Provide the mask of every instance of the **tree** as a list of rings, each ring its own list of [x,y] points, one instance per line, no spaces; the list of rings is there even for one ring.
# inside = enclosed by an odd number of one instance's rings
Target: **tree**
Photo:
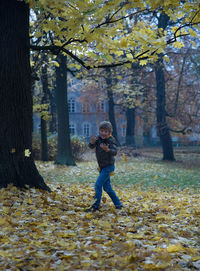
[[[126,140],[125,144],[128,146],[135,146],[135,108],[127,108],[126,111],[127,126],[126,131]]]
[[[58,122],[58,151],[56,161],[57,164],[68,165],[75,165],[74,159],[73,159],[71,146],[70,142],[69,123],[68,103],[67,94],[67,57],[61,54],[57,58],[58,64],[59,62],[59,67],[56,67],[56,103]]]
[[[156,63],[155,66],[156,81],[156,85],[157,93],[156,91],[157,103],[156,111],[157,123],[157,129],[163,151],[163,160],[175,161],[173,150],[172,140],[166,118],[166,110],[165,105],[166,107],[165,84],[165,78],[163,66],[163,58],[162,54],[160,54],[159,59]],[[158,28],[165,30],[168,24],[169,20],[169,16],[163,13],[162,12],[159,16],[158,21]]]
[[[107,90],[108,104],[108,114],[109,120],[111,123],[113,128],[113,132],[112,133],[116,140],[119,146],[119,143],[117,133],[116,123],[115,118],[114,105],[114,101],[112,87],[112,74],[110,70],[110,68],[106,68],[106,86]]]
[[[41,123],[40,127],[41,131],[41,160],[44,161],[48,161],[48,150],[47,133],[47,122],[44,116],[42,114],[40,118],[41,119]],[[42,83],[43,92],[42,95],[41,104],[47,104],[48,100],[47,102],[48,96],[47,98],[48,92],[48,84],[47,69],[47,65],[48,64],[44,63],[42,69],[42,77],[41,75]]]
[[[49,128],[49,132],[53,133],[56,132],[57,128],[57,122],[56,124],[57,119],[56,112],[56,104],[55,97],[56,85],[55,87],[53,83],[53,87],[52,91],[49,92],[50,108],[51,119],[50,121]]]
[[[50,191],[50,189],[44,182],[35,165],[32,155],[32,103],[31,80],[31,72],[29,58],[29,5],[22,1],[10,0],[8,1],[1,1],[0,6],[0,32],[1,36],[0,47],[0,100],[1,100],[0,115],[0,187],[6,187],[8,183],[12,183],[16,186],[21,187],[30,186]]]
[[[194,133],[198,128],[200,107],[199,98],[199,85],[198,66],[196,66],[196,59],[199,63],[198,56],[198,50],[187,47],[182,49],[178,52],[170,52],[170,62],[165,65],[166,71],[167,82],[166,86],[167,90],[166,101],[166,109],[171,131],[180,137],[184,136],[187,132],[192,130]]]

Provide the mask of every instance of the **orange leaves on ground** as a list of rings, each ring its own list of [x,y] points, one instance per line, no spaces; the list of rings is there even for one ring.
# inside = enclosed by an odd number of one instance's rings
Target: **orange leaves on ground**
[[[105,194],[100,211],[91,214],[83,211],[93,202],[93,186],[77,184],[62,185],[54,183],[51,187],[53,192],[49,194],[35,189],[23,191],[10,186],[6,189],[2,189],[0,195],[0,238],[1,242],[0,253],[0,270],[7,270],[84,270],[181,270],[198,269],[200,263],[199,224],[200,220],[199,209],[199,195],[185,192],[139,191],[130,187],[121,189],[114,187],[117,193],[123,201],[125,208],[121,210],[116,210],[107,196]]]

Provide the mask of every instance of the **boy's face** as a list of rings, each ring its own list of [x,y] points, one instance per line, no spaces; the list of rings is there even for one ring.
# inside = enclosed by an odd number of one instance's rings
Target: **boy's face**
[[[107,138],[110,134],[110,131],[107,129],[102,129],[102,127],[99,131],[100,137],[103,139]]]

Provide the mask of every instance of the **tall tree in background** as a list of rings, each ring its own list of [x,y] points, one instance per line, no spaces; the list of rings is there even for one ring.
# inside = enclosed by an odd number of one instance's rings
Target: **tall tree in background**
[[[107,90],[108,104],[108,114],[109,120],[111,123],[113,128],[113,132],[112,133],[116,140],[118,144],[119,145],[120,145],[117,134],[116,122],[115,118],[115,114],[114,107],[115,107],[113,94],[112,87],[112,74],[110,68],[106,68],[106,86]]]
[[[74,159],[73,158],[71,144],[70,142],[69,123],[68,98],[67,97],[67,57],[62,54],[60,54],[57,58],[57,62],[59,63],[59,67],[56,67],[56,107],[57,111],[58,127],[58,151],[56,161],[57,164],[66,165],[75,165]]]
[[[41,122],[40,126],[41,132],[41,160],[44,161],[48,161],[48,150],[47,133],[47,122],[44,115],[43,114],[40,116]],[[48,100],[48,82],[47,69],[47,65],[44,56],[44,63],[42,67],[42,73],[41,77],[43,93],[42,94],[41,104],[47,104]]]
[[[50,92],[49,90],[49,97],[50,107],[50,111],[51,119],[49,125],[49,132],[53,133],[56,132],[57,128],[57,123],[56,106],[56,96],[55,98],[56,92],[56,86],[54,86],[54,81],[53,84],[53,88]]]
[[[156,85],[156,89],[157,105],[156,109],[157,125],[157,129],[163,151],[163,160],[175,161],[174,157],[172,141],[169,129],[166,118],[166,102],[165,83],[165,79],[163,62],[163,58],[162,54],[160,54],[159,59],[156,63],[155,65]],[[169,16],[163,13],[160,13],[158,20],[158,28],[165,30],[169,22]]]
[[[125,144],[128,146],[135,146],[135,108],[127,108],[126,111],[127,126],[126,129],[126,137]]]
[[[23,1],[9,0],[0,2],[0,63],[0,102],[1,100],[0,112],[0,187],[6,187],[8,183],[12,183],[16,186],[23,187],[27,185],[51,191],[46,184],[45,184],[36,167],[32,155],[32,103],[31,80],[31,72],[29,58],[29,6]]]

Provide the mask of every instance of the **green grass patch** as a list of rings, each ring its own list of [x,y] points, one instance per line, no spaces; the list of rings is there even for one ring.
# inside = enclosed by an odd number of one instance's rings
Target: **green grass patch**
[[[163,162],[159,160],[149,160],[141,157],[139,158],[131,158],[126,162],[119,159],[116,163],[115,175],[112,178],[112,183],[115,185],[126,186],[124,187],[135,186],[143,190],[150,189],[184,190],[187,189],[198,192],[200,187],[200,176],[198,167],[194,166],[187,167],[183,162]],[[38,168],[47,183],[81,183],[90,184],[94,183],[98,175],[97,166],[97,162],[80,162],[74,167],[60,166],[56,165],[52,162],[37,162]]]

